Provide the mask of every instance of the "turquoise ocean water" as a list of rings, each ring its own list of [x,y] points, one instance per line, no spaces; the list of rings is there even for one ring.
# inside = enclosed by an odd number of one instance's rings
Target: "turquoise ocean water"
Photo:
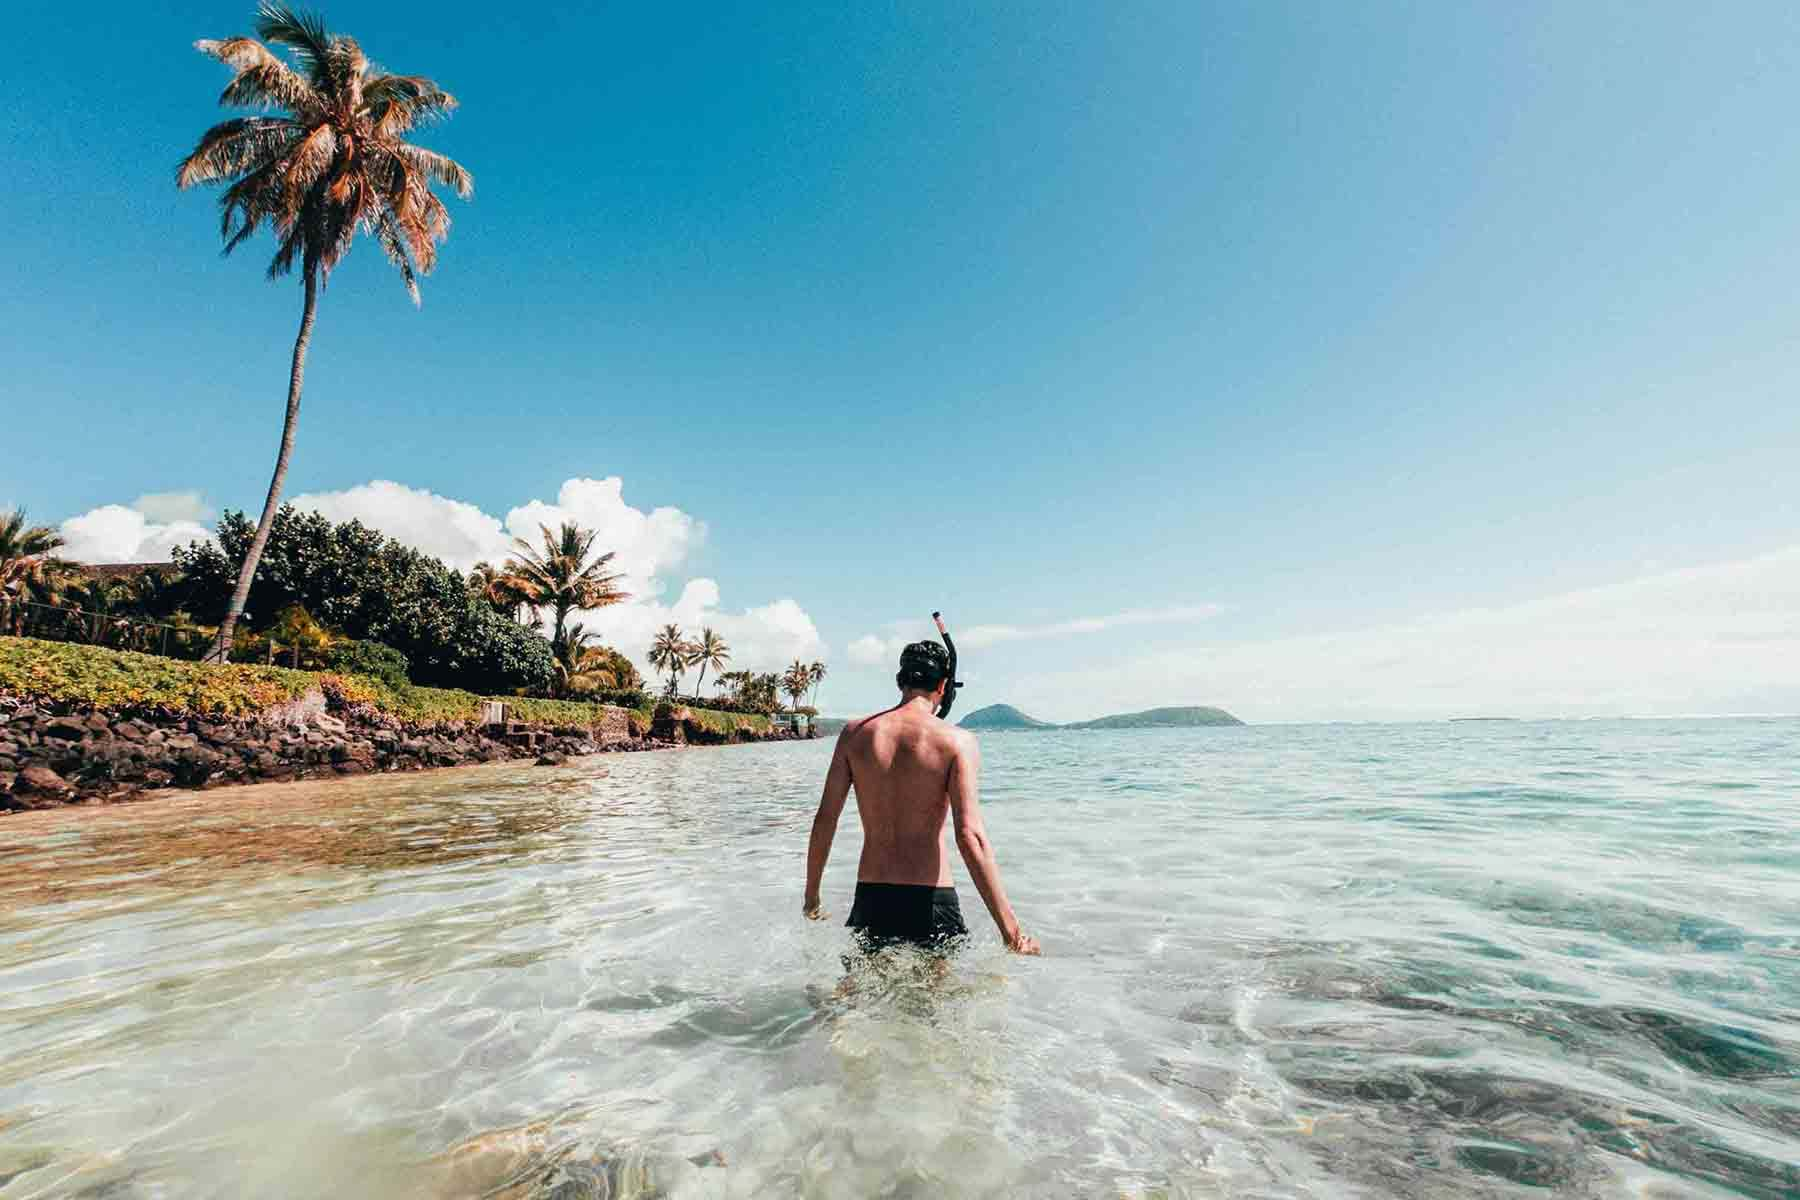
[[[0,1197],[394,1196],[1795,1197],[1800,1182],[1800,721],[1717,720],[1442,724],[985,735],[988,820],[1017,909],[1047,953],[1033,962],[1002,953],[973,891],[962,885],[974,940],[946,971],[906,957],[845,973],[843,929],[800,920],[803,853],[828,743],[601,757],[556,770],[514,766],[211,792],[126,808],[25,815],[0,820]],[[848,813],[826,884],[840,921],[853,883],[858,834]]]

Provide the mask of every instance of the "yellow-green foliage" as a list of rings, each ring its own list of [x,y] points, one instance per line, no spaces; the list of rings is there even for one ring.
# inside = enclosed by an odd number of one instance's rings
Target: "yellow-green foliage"
[[[0,693],[108,707],[142,706],[213,715],[244,715],[295,699],[319,684],[316,674],[272,667],[243,664],[216,666],[83,645],[0,637]]]
[[[396,688],[372,678],[243,664],[210,665],[85,645],[0,636],[0,694],[105,707],[149,707],[208,715],[248,715],[297,698],[320,686],[351,702],[367,703],[402,720],[418,723],[471,721],[478,718],[483,697],[466,691],[410,686]],[[603,720],[607,706],[558,700],[504,697],[516,720],[532,725],[591,726]],[[769,730],[767,717],[695,709],[692,714],[703,726],[725,735],[741,728],[761,733]],[[633,710],[648,725],[652,709]]]
[[[697,722],[713,732],[729,735],[739,730],[746,730],[760,734],[769,732],[770,720],[766,715],[733,713],[702,709],[689,709]]]

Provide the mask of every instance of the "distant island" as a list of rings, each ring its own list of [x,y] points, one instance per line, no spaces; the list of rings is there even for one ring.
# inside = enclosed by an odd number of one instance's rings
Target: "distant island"
[[[1241,726],[1245,723],[1222,709],[1205,706],[1162,707],[1130,713],[1112,715],[1086,721],[1060,725],[1039,720],[1010,705],[996,704],[972,712],[960,722],[961,727],[974,730],[1111,729],[1178,728],[1221,726]]]
[[[974,730],[989,729],[1045,729],[1057,727],[1050,723],[1039,720],[1010,705],[1004,704],[994,704],[971,713],[960,722],[962,727]]]

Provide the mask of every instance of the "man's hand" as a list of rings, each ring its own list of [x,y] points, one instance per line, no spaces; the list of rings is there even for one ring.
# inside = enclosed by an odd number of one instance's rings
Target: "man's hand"
[[[1007,941],[1008,948],[1011,952],[1027,956],[1041,956],[1041,947],[1038,941],[1026,934],[1021,930]]]
[[[816,921],[828,919],[829,915],[823,908],[821,899],[817,896],[808,896],[803,901],[803,914],[807,919]]]

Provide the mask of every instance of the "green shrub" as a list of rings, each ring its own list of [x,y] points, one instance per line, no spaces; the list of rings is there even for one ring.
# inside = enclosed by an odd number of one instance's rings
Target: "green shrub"
[[[409,687],[408,660],[402,652],[379,642],[353,639],[341,639],[332,643],[325,656],[325,667],[334,672],[359,675],[379,680],[393,688]]]

